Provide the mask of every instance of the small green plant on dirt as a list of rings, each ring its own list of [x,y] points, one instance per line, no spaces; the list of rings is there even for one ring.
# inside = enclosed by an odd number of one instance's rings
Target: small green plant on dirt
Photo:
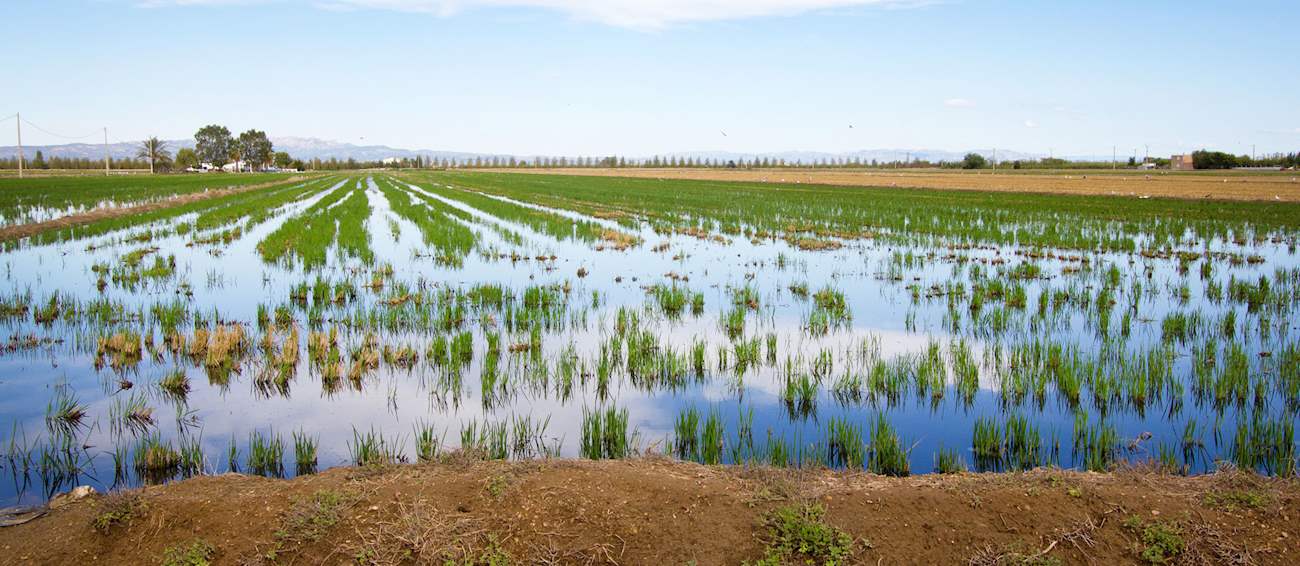
[[[783,506],[770,513],[765,522],[768,533],[765,554],[761,559],[753,562],[753,566],[774,566],[793,563],[833,566],[847,563],[853,551],[854,541],[847,533],[824,522],[825,508],[819,504]]]
[[[119,492],[108,493],[100,501],[99,511],[92,520],[92,526],[94,530],[102,534],[108,534],[115,525],[129,525],[132,520],[143,515],[146,506],[137,492]]]
[[[212,563],[212,559],[216,553],[216,548],[211,544],[201,539],[196,539],[187,545],[169,547],[165,552],[161,564],[165,566],[207,566]]]
[[[318,541],[341,520],[343,513],[357,500],[354,495],[337,490],[324,489],[316,491],[311,497],[295,500],[282,519],[280,527],[274,534],[274,542],[271,548],[261,554],[269,562],[274,562],[283,553],[302,543]]]
[[[506,475],[496,474],[487,479],[485,485],[486,492],[494,499],[500,498],[509,486],[509,479]]]
[[[1207,507],[1232,511],[1240,509],[1258,510],[1264,508],[1269,500],[1266,494],[1252,490],[1231,489],[1224,491],[1209,491],[1203,498],[1203,502]]]
[[[463,562],[465,564],[488,566],[509,566],[512,562],[511,558],[507,551],[502,548],[495,535],[488,534],[485,547],[478,551],[477,555]]]
[[[1139,540],[1135,550],[1141,560],[1149,564],[1160,565],[1173,563],[1182,552],[1185,547],[1185,542],[1179,529],[1175,526],[1160,521],[1144,522],[1140,517],[1132,516],[1124,521],[1123,526],[1128,530],[1138,535]]]

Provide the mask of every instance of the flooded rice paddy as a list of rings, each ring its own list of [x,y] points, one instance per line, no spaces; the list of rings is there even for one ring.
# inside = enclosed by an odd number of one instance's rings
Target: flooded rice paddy
[[[1296,474],[1295,420],[1300,406],[1300,355],[1295,308],[1300,297],[1300,206],[1279,204],[824,187],[781,183],[721,182],[440,172],[382,172],[283,179],[249,192],[48,232],[4,246],[0,301],[7,342],[0,346],[0,504],[39,501],[72,485],[129,486],[228,471],[288,477],[338,465],[430,460],[455,449],[490,458],[619,458],[649,451],[707,463],[858,468],[884,474],[1018,470],[1049,465],[1102,471],[1122,463],[1149,463],[1175,473],[1201,473],[1226,464],[1278,475]],[[54,202],[6,204],[5,222],[50,219],[98,204],[147,198],[138,188],[118,195],[98,185],[91,194]]]

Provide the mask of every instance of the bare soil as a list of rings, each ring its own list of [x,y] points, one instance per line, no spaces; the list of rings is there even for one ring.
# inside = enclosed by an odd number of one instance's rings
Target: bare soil
[[[100,207],[80,213],[65,216],[41,222],[0,227],[0,242],[20,239],[33,236],[48,231],[87,224],[106,219],[127,216],[184,205],[189,203],[257,190],[277,185],[299,181],[305,177],[295,176],[270,182],[222,189],[216,189],[186,194],[132,206],[116,207],[112,206]]]
[[[1137,470],[1103,474],[1047,470],[1018,474],[962,474],[891,478],[859,473],[713,467],[649,458],[625,461],[450,462],[373,468],[339,468],[286,481],[232,474],[197,478],[122,494],[96,495],[62,506],[29,523],[0,530],[0,564],[159,564],[169,548],[185,548],[200,540],[210,546],[216,564],[483,563],[508,557],[511,564],[738,564],[763,557],[770,536],[763,520],[780,507],[819,504],[826,510],[823,522],[853,537],[851,564],[1135,564],[1151,543],[1143,537],[1147,527],[1158,526],[1179,542],[1173,564],[1300,564],[1300,489],[1296,482],[1228,472],[1188,478]]]
[[[1229,172],[1217,173],[1191,172],[1115,173],[1107,171],[1075,171],[1056,173],[994,173],[987,171],[914,170],[901,172],[874,170],[733,169],[627,168],[609,169],[563,168],[559,169],[503,169],[495,170],[516,173],[550,174],[785,183],[804,183],[851,186],[896,187],[1081,195],[1103,195],[1133,197],[1300,202],[1300,174],[1292,172],[1271,174]]]

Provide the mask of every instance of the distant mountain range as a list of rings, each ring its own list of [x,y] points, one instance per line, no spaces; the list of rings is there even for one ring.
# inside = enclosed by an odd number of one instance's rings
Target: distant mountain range
[[[334,158],[339,160],[378,161],[391,158],[409,158],[422,157],[427,160],[462,162],[480,158],[489,159],[493,158],[529,160],[540,156],[465,152],[438,150],[397,148],[381,145],[357,145],[314,138],[292,137],[271,137],[276,151],[284,151],[296,158],[305,160]],[[672,158],[713,159],[721,162],[760,159],[783,160],[788,163],[808,163],[844,159],[848,160],[890,162],[899,160],[958,161],[969,151],[991,158],[995,155],[993,149],[976,149],[961,151],[914,149],[871,149],[848,152],[787,151],[758,153],[743,153],[719,151],[689,151],[658,154],[659,158]],[[59,145],[24,146],[24,154],[29,161],[39,150],[47,157],[102,159],[106,150],[103,144],[72,143]],[[107,149],[110,156],[116,159],[136,157],[139,141],[108,144]],[[1000,149],[995,153],[998,161],[1031,160],[1045,157],[1039,154]],[[167,140],[168,148],[174,153],[177,149],[195,146],[193,139]],[[0,146],[0,159],[17,157],[17,146]],[[651,159],[653,155],[625,156],[630,160]],[[1080,160],[1096,160],[1094,156],[1065,158]]]

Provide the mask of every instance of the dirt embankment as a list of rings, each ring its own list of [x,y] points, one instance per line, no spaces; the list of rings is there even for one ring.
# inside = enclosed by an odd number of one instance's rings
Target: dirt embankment
[[[302,180],[307,177],[294,176],[270,182],[190,193],[142,204],[122,207],[102,207],[41,222],[2,227],[0,231],[0,242],[21,239],[49,231],[87,224],[102,220],[144,213],[151,211],[181,206],[189,203],[257,190]]]
[[[1108,172],[1017,173],[918,171],[893,172],[876,170],[864,171],[780,169],[653,169],[631,168],[607,169],[567,168],[563,169],[515,169],[493,170],[516,173],[584,175],[668,179],[684,179],[786,183],[806,183],[851,186],[894,187],[1083,195],[1107,195],[1131,197],[1168,197],[1173,198],[1300,202],[1300,174],[1245,174],[1230,172],[1219,175],[1200,173],[1133,173],[1119,174]]]
[[[768,557],[777,563],[835,558],[850,564],[1129,564],[1165,560],[1172,564],[1300,564],[1300,489],[1295,481],[1229,473],[1189,478],[1142,472],[1103,474],[1040,470],[1023,474],[970,474],[890,478],[857,473],[713,467],[655,459],[624,461],[459,462],[377,468],[341,468],[288,481],[236,475],[203,477],[123,495],[90,496],[20,526],[0,529],[0,564],[159,564],[167,557],[207,556],[219,564],[469,563],[516,564],[736,564]]]

